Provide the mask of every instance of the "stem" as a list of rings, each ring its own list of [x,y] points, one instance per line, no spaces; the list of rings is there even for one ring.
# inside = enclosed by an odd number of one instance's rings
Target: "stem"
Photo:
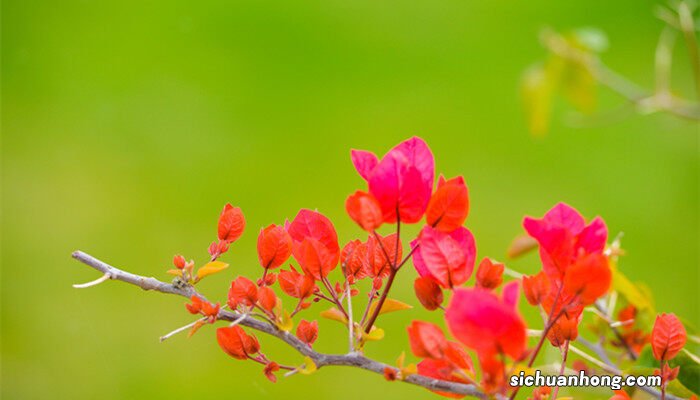
[[[665,382],[664,375],[664,367],[665,361],[660,361],[661,377],[662,377],[661,388],[660,387],[661,395],[661,400],[665,400],[666,394],[666,386],[667,382]]]
[[[365,328],[365,333],[369,333],[377,318],[386,299],[396,276],[397,270],[392,269],[388,278],[386,286],[367,324]]]
[[[354,328],[353,313],[351,293],[350,294],[351,288],[346,280],[346,294],[348,309],[348,315],[349,313],[348,322],[348,328],[349,352],[354,352]]]
[[[563,375],[566,367],[566,365],[570,342],[568,340],[566,341],[565,341],[564,347],[562,351],[562,362],[559,373],[559,377]],[[559,387],[558,385],[554,387],[551,398],[553,399],[557,399],[558,391],[559,391]]]
[[[340,302],[332,286],[325,276],[323,277],[321,281],[322,281],[324,285],[328,290],[332,298],[333,303],[337,306],[338,309],[342,312],[346,319],[350,319],[349,318],[348,314],[345,309]]]
[[[700,53],[698,43],[695,34],[695,28],[692,14],[687,2],[684,1],[679,4],[678,9],[680,27],[686,43],[693,71],[694,78],[696,85],[696,95],[700,100]]]
[[[208,319],[208,317],[204,317],[184,326],[178,328],[164,335],[159,338],[159,341],[162,342],[175,335],[186,330],[191,328],[198,323],[202,321],[204,321]]]
[[[373,303],[376,296],[376,290],[373,286],[370,292],[368,302],[363,314],[363,315],[360,321],[360,325],[363,326],[365,322],[372,304]]]
[[[283,331],[272,324],[247,316],[239,324],[275,337],[284,342],[302,355],[311,358],[319,369],[325,366],[348,366],[367,370],[382,375],[389,365],[368,358],[357,353],[342,355],[320,353],[315,351],[292,334]],[[187,298],[194,296],[205,299],[202,295],[195,291],[191,286],[179,287],[151,278],[130,273],[114,267],[83,252],[77,251],[71,255],[77,260],[103,273],[110,273],[112,279],[132,284],[145,290],[154,290],[162,293],[178,295]],[[401,381],[426,388],[433,391],[445,392],[480,398],[485,400],[489,397],[472,384],[465,384],[432,378],[418,374],[411,374]],[[234,321],[240,318],[242,314],[222,309],[217,318],[221,320]],[[675,400],[668,396],[669,400]]]
[[[109,273],[105,273],[103,276],[95,280],[85,283],[81,284],[77,284],[71,285],[75,288],[86,288],[90,287],[95,286],[105,281],[110,279],[111,277]]]

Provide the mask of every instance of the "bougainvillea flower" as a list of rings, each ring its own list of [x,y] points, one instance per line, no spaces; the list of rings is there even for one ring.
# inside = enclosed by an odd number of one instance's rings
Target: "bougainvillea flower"
[[[441,380],[460,383],[470,383],[467,379],[460,374],[455,373],[455,368],[451,362],[447,360],[440,360],[427,358],[417,364],[417,369],[419,374],[425,376]],[[434,393],[450,398],[461,398],[465,395],[435,391]]]
[[[363,230],[370,232],[375,230],[381,226],[383,222],[383,217],[381,207],[377,200],[371,194],[361,191],[356,191],[355,193],[347,198],[345,205],[346,211],[353,221],[355,221]]]
[[[486,290],[478,289],[456,289],[446,312],[446,319],[449,328],[455,338],[481,355],[486,355],[496,353],[504,353],[515,359],[519,358],[524,352],[526,344],[526,328],[523,320],[514,308],[504,302],[491,292]]]
[[[434,177],[434,159],[431,151],[424,141],[416,136],[399,144],[391,150],[379,161],[375,155],[366,151],[353,150],[351,154],[352,160],[359,174],[368,181],[369,191],[378,201],[382,210],[384,222],[392,223],[397,221],[397,217],[404,223],[414,223],[419,221],[425,212],[432,192]]]
[[[534,306],[539,305],[550,291],[550,284],[548,276],[541,270],[539,273],[533,276],[523,276],[522,283],[525,296],[528,302],[529,303]]]
[[[412,246],[421,245],[413,254],[414,265],[419,274],[424,277],[428,276],[432,278],[443,287],[450,288],[460,285],[468,280],[473,271],[476,254],[476,249],[473,234],[463,226],[449,233],[439,231],[429,226],[425,226],[421,231],[417,242],[413,241]]]
[[[292,250],[292,239],[284,227],[272,224],[261,230],[258,237],[257,246],[259,262],[263,268],[270,269],[274,269],[282,265],[290,257]]]
[[[264,374],[267,378],[269,380],[274,383],[278,382],[277,381],[276,375],[273,373],[281,369],[280,368],[279,364],[273,361],[269,361],[265,366],[263,370]]]
[[[259,352],[260,347],[256,337],[253,335],[248,335],[240,326],[237,325],[230,327],[217,328],[217,341],[222,349],[233,358],[244,360]]]
[[[604,255],[597,253],[592,253],[579,258],[567,269],[564,279],[563,290],[567,293],[577,297],[578,301],[585,306],[594,303],[597,298],[603,295],[609,290],[612,279],[612,274],[608,264],[608,259]]]
[[[301,341],[305,343],[311,347],[318,337],[318,322],[314,321],[310,322],[305,320],[301,320],[296,330],[296,335]]]
[[[441,175],[438,180],[437,190],[432,195],[426,211],[426,223],[438,230],[445,232],[450,232],[462,226],[467,217],[469,210],[469,203],[468,190],[463,177],[459,176],[446,181]]]
[[[340,251],[336,232],[330,220],[318,212],[302,209],[287,228],[287,230],[293,241],[292,254],[306,274],[317,280],[321,279],[337,266],[339,259]]]
[[[543,268],[550,278],[557,279],[562,278],[566,270],[580,254],[602,253],[607,240],[607,228],[602,218],[596,217],[589,225],[585,225],[585,221],[579,212],[564,203],[559,203],[544,215],[543,219],[536,219],[529,217],[524,218],[523,226],[530,236],[537,240],[540,245],[540,253],[543,264]]]
[[[422,305],[427,309],[432,311],[440,307],[444,299],[442,290],[438,284],[430,277],[419,277],[414,282],[414,288],[416,296]]]
[[[312,295],[316,288],[313,278],[299,273],[291,266],[289,271],[283,270],[278,274],[278,279],[281,289],[289,296],[300,299],[304,299]]]
[[[450,362],[455,366],[465,371],[474,372],[473,362],[471,356],[466,352],[461,344],[452,341],[448,341],[447,346],[445,350],[444,359]]]
[[[240,207],[234,207],[230,204],[226,204],[219,218],[218,225],[218,238],[223,241],[232,242],[238,239],[242,234],[244,230],[246,222]]]
[[[476,281],[477,287],[488,289],[496,289],[502,282],[504,277],[502,277],[505,267],[503,263],[493,262],[490,258],[486,257],[479,264],[476,275]]]
[[[680,352],[686,343],[687,335],[685,328],[679,319],[672,313],[661,313],[656,318],[652,332],[651,339],[652,350],[655,358],[660,361],[671,360]]]
[[[413,321],[407,329],[411,350],[414,355],[418,357],[425,358],[442,359],[449,344],[442,331],[438,326],[431,323],[420,321]]]
[[[236,309],[237,305],[242,304],[249,307],[253,306],[258,301],[258,289],[254,282],[243,276],[238,276],[231,284],[228,294],[228,304],[231,309]]]

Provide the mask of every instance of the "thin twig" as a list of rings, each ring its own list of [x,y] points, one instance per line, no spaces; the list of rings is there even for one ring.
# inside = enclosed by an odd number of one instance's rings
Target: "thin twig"
[[[239,324],[270,335],[283,341],[299,353],[312,359],[316,366],[320,368],[327,366],[347,366],[361,368],[382,375],[389,365],[370,359],[358,353],[340,355],[320,353],[315,351],[292,334],[281,330],[275,326],[266,322],[258,320],[246,315]],[[77,260],[101,272],[110,274],[111,279],[126,282],[146,290],[154,290],[162,293],[179,295],[188,298],[194,295],[204,299],[202,295],[196,292],[192,286],[178,287],[158,280],[133,274],[114,267],[80,251],[76,251],[71,255]],[[402,381],[434,391],[474,396],[483,400],[489,397],[472,384],[465,384],[441,380],[417,374],[411,374]],[[219,310],[218,320],[235,321],[243,316],[238,313],[226,310]]]

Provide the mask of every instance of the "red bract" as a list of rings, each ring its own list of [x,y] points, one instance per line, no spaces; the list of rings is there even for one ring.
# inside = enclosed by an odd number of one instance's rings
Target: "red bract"
[[[481,355],[488,355],[496,353],[504,353],[515,359],[520,358],[526,347],[526,330],[524,322],[515,309],[501,300],[492,292],[482,289],[457,289],[446,311],[446,318],[450,332],[461,342]]]
[[[443,287],[448,288],[461,285],[468,280],[473,271],[476,253],[474,238],[470,231],[462,227],[448,233],[439,231],[429,226],[425,226],[421,231],[417,242],[413,242],[412,246],[419,245],[418,250],[413,252],[413,259],[414,265],[419,274],[424,277],[428,276],[432,278]]]
[[[415,223],[421,219],[427,207],[433,187],[434,175],[434,160],[431,151],[422,139],[414,137],[399,144],[391,150],[379,162],[375,155],[369,152],[352,150],[352,161],[360,175],[368,181],[369,191],[377,200],[382,210],[384,222],[392,223],[397,221],[397,217],[404,223]]]
[[[681,322],[673,313],[662,313],[656,318],[652,332],[651,340],[652,350],[655,358],[660,361],[671,360],[682,350],[686,342],[687,336],[686,331]]]
[[[611,284],[612,276],[608,263],[607,257],[601,254],[595,253],[580,257],[566,272],[563,287],[564,292],[574,296],[584,305],[589,305],[594,303],[596,299],[607,292]]]
[[[492,354],[489,355],[480,356],[480,364],[482,371],[482,380],[481,385],[486,393],[494,393],[505,388],[505,367],[503,362]]]
[[[437,189],[430,199],[426,212],[426,223],[438,230],[446,232],[450,232],[462,226],[467,217],[469,209],[469,200],[467,187],[464,182],[464,178],[460,176],[446,181],[441,175],[438,181]]]
[[[447,381],[461,383],[470,383],[467,379],[461,375],[455,373],[455,369],[451,362],[446,360],[426,359],[417,364],[418,374],[425,376]],[[434,393],[451,398],[461,398],[465,395],[437,391]]]
[[[260,288],[259,287],[257,295],[258,299],[258,303],[260,307],[269,312],[272,312],[277,302],[277,298],[273,290],[266,286],[264,286]]]
[[[440,307],[443,301],[443,295],[442,290],[438,284],[430,277],[419,277],[414,282],[414,288],[416,296],[422,305],[427,309],[432,311]]]
[[[603,253],[607,238],[607,227],[601,218],[595,218],[589,225],[585,225],[583,217],[573,208],[563,203],[559,203],[544,215],[543,219],[535,219],[527,216],[524,220],[523,225],[528,234],[540,243],[540,253],[543,264],[543,269],[551,279],[562,279],[567,268],[582,254]]]
[[[287,228],[287,230],[293,241],[292,254],[306,274],[319,281],[336,267],[339,259],[340,251],[336,232],[331,222],[320,213],[303,208]]]
[[[354,194],[348,197],[345,204],[346,210],[351,219],[357,223],[361,228],[369,232],[373,231],[381,226],[383,219],[381,207],[375,198],[371,194],[361,191],[356,191]]]
[[[267,227],[262,229],[258,237],[257,246],[259,262],[265,269],[274,269],[280,266],[290,257],[292,250],[292,239],[283,226],[277,226],[272,224]]]
[[[311,347],[318,337],[318,322],[314,321],[310,322],[305,320],[301,320],[296,330],[296,336],[303,342],[307,344]]]
[[[228,354],[234,358],[244,360],[259,352],[259,344],[255,336],[246,334],[244,330],[239,326],[237,325],[232,327],[217,328],[217,340],[221,348]]]
[[[502,276],[505,268],[504,264],[500,263],[494,263],[490,258],[484,258],[480,263],[477,270],[476,279],[477,287],[481,287],[487,289],[493,289],[499,286],[503,280]]]
[[[384,278],[388,276],[393,265],[398,264],[402,258],[402,247],[397,235],[395,233],[384,237],[377,235],[381,243],[373,236],[369,237],[366,243],[367,248],[365,260],[365,267],[367,275],[373,277]]]
[[[411,350],[415,356],[425,358],[442,359],[448,346],[447,341],[441,329],[437,326],[430,323],[419,321],[413,321],[411,325],[407,328]]]
[[[232,281],[228,295],[228,304],[230,308],[235,310],[239,303],[249,307],[254,305],[258,299],[258,287],[250,279],[240,276],[233,281]]]
[[[310,296],[314,293],[316,287],[313,278],[300,274],[291,266],[289,271],[282,270],[279,274],[278,281],[282,290],[289,296],[300,299],[304,299]]]
[[[245,227],[245,219],[239,207],[234,207],[230,204],[226,204],[219,218],[218,227],[218,238],[223,241],[232,242],[238,239],[242,234]]]
[[[550,291],[550,286],[549,279],[543,270],[539,272],[539,273],[533,276],[523,276],[522,281],[524,293],[528,303],[534,306],[539,305]]]

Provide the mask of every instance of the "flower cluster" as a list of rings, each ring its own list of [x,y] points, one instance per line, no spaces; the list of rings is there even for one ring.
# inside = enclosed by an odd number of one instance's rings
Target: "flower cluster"
[[[238,275],[231,283],[225,307],[241,316],[228,326],[217,329],[217,341],[225,353],[238,360],[251,360],[263,365],[264,375],[275,382],[277,370],[310,373],[316,368],[308,357],[301,366],[286,365],[273,361],[262,353],[258,339],[238,325],[245,318],[256,318],[296,335],[302,346],[313,346],[320,332],[317,320],[300,320],[294,329],[297,314],[320,302],[328,305],[319,315],[341,323],[349,330],[349,352],[362,352],[367,342],[381,340],[385,332],[376,325],[381,314],[408,309],[410,305],[389,297],[396,276],[409,261],[415,268],[414,290],[417,299],[426,309],[442,315],[449,334],[433,322],[412,321],[408,329],[410,351],[421,361],[407,364],[403,354],[395,367],[387,366],[383,373],[388,380],[402,380],[415,373],[444,381],[473,385],[483,393],[514,398],[519,389],[506,385],[506,377],[516,369],[532,367],[546,340],[564,353],[563,371],[570,342],[578,338],[585,308],[596,309],[598,300],[610,292],[617,253],[608,243],[608,229],[599,216],[588,223],[578,211],[563,203],[557,204],[541,218],[524,218],[523,227],[529,237],[517,239],[512,255],[538,246],[542,271],[522,278],[495,259],[483,256],[474,272],[477,256],[475,235],[465,226],[470,206],[469,192],[464,177],[436,177],[434,156],[424,140],[414,137],[395,146],[380,159],[372,151],[352,150],[351,161],[367,186],[351,194],[344,203],[347,214],[365,233],[341,246],[333,223],[318,211],[303,209],[291,220],[261,228],[256,243],[261,274],[257,280]],[[630,349],[630,359],[635,359],[650,341],[666,383],[678,376],[678,369],[668,365],[685,344],[685,329],[674,315],[660,315],[652,332],[634,324],[639,305],[630,301],[619,309],[620,331],[608,317],[613,313],[597,311],[605,327],[615,332],[615,346]],[[218,260],[243,233],[246,222],[240,209],[227,204],[219,217],[217,239],[209,246],[209,262],[194,272],[194,262],[177,255],[173,261],[176,269],[170,270],[180,285],[194,285],[206,276],[224,270],[228,265]],[[526,324],[518,309],[521,291],[529,304],[540,308],[545,323],[535,347],[529,347]],[[191,333],[208,323],[216,323],[222,307],[194,295],[186,310],[203,316],[193,326]],[[402,224],[422,224],[416,238],[402,238]],[[531,394],[535,399],[555,398],[557,389],[538,388]],[[358,283],[364,280],[372,283],[362,298]],[[293,300],[292,307],[284,308],[282,293]],[[352,313],[352,307],[353,303],[363,303],[364,311]],[[437,392],[445,396],[461,397],[450,392]]]

